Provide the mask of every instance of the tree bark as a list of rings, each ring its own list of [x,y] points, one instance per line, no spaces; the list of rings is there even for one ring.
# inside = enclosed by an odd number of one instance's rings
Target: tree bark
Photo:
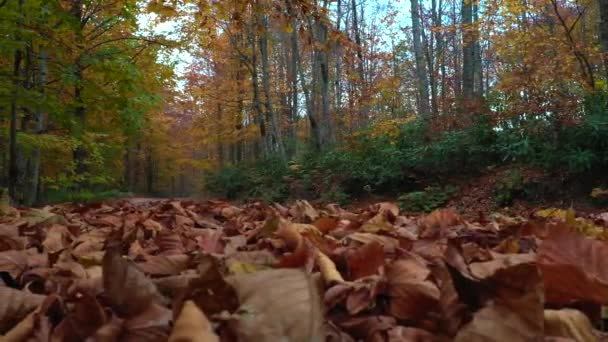
[[[265,31],[259,36],[259,45],[261,57],[262,71],[262,79],[265,96],[265,105],[270,123],[272,140],[271,142],[276,148],[277,153],[283,158],[285,157],[285,151],[282,139],[281,129],[279,121],[273,105],[272,96],[270,88],[269,58],[268,53],[268,18],[264,15],[260,15],[261,24]]]
[[[416,72],[418,87],[418,107],[419,115],[424,118],[428,118],[430,114],[429,105],[429,84],[427,76],[427,69],[422,44],[421,39],[422,29],[421,31],[420,9],[418,0],[411,0],[412,31],[413,37],[414,52],[416,67]]]
[[[359,76],[359,83],[360,98],[364,100],[366,95],[367,90],[366,83],[365,74],[363,53],[363,49],[358,19],[358,15],[357,4],[356,0],[351,0],[351,6],[353,19],[353,29],[355,37],[356,48],[357,56],[357,69]],[[367,103],[360,103],[363,101],[359,101],[361,126],[366,124],[368,120],[368,112]]]
[[[604,70],[607,83],[608,81],[608,0],[598,0],[599,2],[600,22],[599,27],[600,41],[602,49],[603,54]]]
[[[474,70],[475,66],[475,47],[476,41],[473,26],[473,0],[462,0],[461,16],[462,38],[463,51],[462,68],[462,93],[465,105],[469,103],[473,100],[475,88]]]

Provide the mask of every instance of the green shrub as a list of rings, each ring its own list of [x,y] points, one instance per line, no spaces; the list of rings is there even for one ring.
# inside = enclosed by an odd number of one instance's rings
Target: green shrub
[[[494,192],[494,197],[496,205],[502,207],[511,205],[516,198],[524,193],[524,180],[521,174],[518,170],[509,170],[505,175],[496,185]]]
[[[228,199],[234,199],[243,195],[244,192],[251,187],[251,181],[249,176],[245,171],[244,167],[240,166],[226,166],[214,172],[207,173],[205,176],[205,188],[210,192]]]
[[[399,202],[402,209],[411,212],[429,212],[446,204],[449,200],[456,192],[457,188],[453,186],[439,187],[435,186],[425,188],[424,191],[409,192],[399,197]]]

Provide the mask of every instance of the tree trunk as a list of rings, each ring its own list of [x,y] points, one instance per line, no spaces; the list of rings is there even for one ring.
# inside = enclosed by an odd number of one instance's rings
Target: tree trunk
[[[473,0],[462,0],[461,18],[463,54],[462,67],[462,93],[465,105],[470,103],[473,99],[475,88],[474,76],[475,68],[475,49],[476,41],[473,26]]]
[[[355,37],[356,48],[357,56],[357,69],[359,76],[359,80],[360,84],[359,89],[360,93],[360,98],[364,99],[367,94],[364,64],[363,53],[363,49],[359,25],[358,18],[357,4],[356,0],[352,0],[351,5],[353,20],[353,29]],[[359,101],[360,111],[361,113],[360,118],[361,122],[361,126],[366,124],[368,120],[368,110],[367,103],[360,103],[364,101]]]
[[[335,88],[335,99],[336,97],[335,109],[336,113],[340,113],[342,105],[342,48],[340,43],[337,43],[335,49]],[[337,0],[337,7],[336,30],[339,33],[341,33],[341,25],[343,13],[342,12],[342,0]]]
[[[261,15],[261,21],[264,31],[260,36],[259,41],[261,57],[263,86],[265,95],[265,106],[267,110],[272,132],[271,136],[273,141],[271,141],[276,147],[277,152],[283,159],[285,156],[285,151],[283,143],[280,124],[273,105],[270,83],[269,61],[268,50],[268,17],[265,15]]]
[[[608,0],[599,0],[600,23],[599,25],[600,41],[602,49],[606,81],[608,82]]]
[[[22,52],[19,48],[14,54],[13,75],[13,90],[10,107],[10,117],[9,140],[9,176],[8,180],[9,190],[9,196],[15,200],[18,196],[18,184],[19,176],[18,157],[19,159],[17,136],[17,110],[18,108],[17,99],[19,95],[19,87],[21,86],[20,73],[22,58]]]
[[[418,85],[418,107],[419,115],[424,118],[428,118],[430,114],[429,107],[429,94],[428,90],[429,86],[425,60],[421,39],[421,32],[420,9],[418,0],[411,0],[412,31],[413,37],[414,52],[416,67],[416,73]]]
[[[25,204],[31,206],[38,201],[41,160],[41,151],[39,146],[36,146],[33,151],[29,163],[27,179],[29,183],[27,188],[27,192],[25,195]],[[48,55],[45,49],[41,49],[38,54],[38,65],[39,73],[36,79],[36,88],[40,94],[44,94],[44,88],[47,82],[48,68]],[[36,108],[33,119],[34,121],[33,133],[38,135],[43,133],[45,129],[45,122],[44,113],[41,108]]]
[[[474,87],[475,85],[474,93],[475,97],[479,99],[483,96],[484,92],[483,73],[482,57],[482,53],[480,41],[479,36],[479,31],[477,26],[474,31]],[[473,9],[473,22],[477,25],[479,18],[479,1],[474,4]]]

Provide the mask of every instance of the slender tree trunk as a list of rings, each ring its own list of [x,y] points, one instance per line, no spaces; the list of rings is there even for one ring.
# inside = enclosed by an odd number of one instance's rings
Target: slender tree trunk
[[[355,35],[355,39],[357,55],[357,69],[359,76],[360,88],[360,97],[362,101],[359,102],[360,109],[361,115],[361,126],[366,124],[368,120],[368,115],[369,111],[367,103],[360,103],[365,101],[367,91],[365,75],[363,52],[363,48],[360,31],[358,13],[357,7],[358,8],[356,0],[351,0],[351,6],[353,19],[353,30]]]
[[[19,159],[17,136],[17,122],[18,118],[17,116],[19,89],[21,85],[20,76],[22,57],[22,51],[18,48],[14,55],[13,72],[13,92],[11,100],[10,109],[9,147],[9,176],[8,180],[9,188],[9,194],[11,198],[16,199],[18,196],[18,182],[19,176],[18,157]]]
[[[38,198],[41,162],[41,151],[39,146],[36,146],[32,153],[29,165],[27,178],[29,182],[27,189],[27,193],[25,196],[25,204],[30,206],[37,202]],[[44,94],[44,88],[47,82],[48,68],[48,55],[45,49],[41,49],[38,54],[38,66],[39,72],[36,81],[36,88],[40,94]],[[33,133],[38,135],[43,133],[45,129],[45,122],[44,113],[41,108],[36,108],[33,119],[34,121]]]
[[[262,67],[262,78],[265,97],[265,105],[268,115],[271,127],[273,142],[276,147],[278,153],[281,157],[285,158],[285,151],[283,143],[280,124],[274,109],[270,87],[269,59],[268,52],[268,40],[267,36],[268,32],[268,19],[265,15],[261,15],[261,22],[264,30],[259,39]]]
[[[418,0],[411,0],[411,5],[412,27],[414,51],[416,67],[416,71],[418,87],[418,109],[420,117],[428,118],[430,114],[429,105],[429,94],[428,90],[429,86],[427,75],[426,65],[423,50],[421,39],[422,29],[421,31],[420,9]]]
[[[341,44],[337,43],[335,49],[335,88],[335,99],[336,97],[335,109],[336,113],[340,113],[342,106],[342,49]],[[343,13],[342,10],[342,0],[337,0],[337,7],[336,30],[339,33],[341,33],[341,25]]]
[[[462,88],[465,105],[470,104],[473,99],[475,91],[475,51],[476,39],[473,26],[473,0],[462,0],[461,21],[463,45],[462,80]]]
[[[476,25],[474,32],[474,79],[475,91],[474,89],[475,97],[479,99],[484,95],[483,71],[482,58],[482,53],[480,41],[479,36],[479,31]],[[473,5],[473,21],[477,26],[479,18],[479,0]]]
[[[257,47],[254,30],[255,26],[250,29],[251,36],[250,39],[252,55],[251,59],[252,69],[251,67],[252,79],[252,84],[253,106],[256,113],[256,117],[255,119],[259,126],[260,131],[261,149],[257,148],[255,150],[255,156],[256,158],[261,151],[264,155],[269,151],[269,147],[267,143],[267,137],[266,124],[260,98],[259,89],[258,64],[257,59]]]
[[[601,45],[603,54],[604,70],[606,79],[608,82],[608,0],[598,0],[599,2],[600,22],[599,26],[600,40]]]

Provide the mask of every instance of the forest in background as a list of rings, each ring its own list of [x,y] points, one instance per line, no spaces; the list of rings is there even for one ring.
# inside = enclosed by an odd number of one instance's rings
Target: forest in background
[[[443,202],[452,190],[443,180],[450,175],[475,174],[498,165],[513,165],[501,181],[496,195],[498,204],[507,204],[522,192],[526,174],[514,167],[534,167],[553,177],[552,188],[560,188],[567,179],[585,180],[585,186],[602,194],[608,162],[608,22],[608,5],[606,0],[397,1],[349,0],[112,1],[92,0],[0,0],[0,149],[2,183],[16,202],[28,205],[50,201],[117,195],[118,191],[182,197],[207,192],[229,198],[256,197],[275,202],[292,196],[342,202],[369,193],[403,193],[421,209]],[[185,51],[190,55],[184,74],[176,73],[175,55]],[[168,22],[172,32],[159,32],[152,27]]]

